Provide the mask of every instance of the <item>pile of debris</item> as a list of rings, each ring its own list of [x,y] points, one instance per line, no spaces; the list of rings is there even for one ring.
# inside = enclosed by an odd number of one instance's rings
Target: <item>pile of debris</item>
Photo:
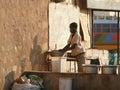
[[[22,75],[24,76],[21,76],[15,80],[14,79],[14,83],[12,87],[12,90],[44,90],[43,79],[40,77],[36,75],[30,75],[27,77],[26,75]]]

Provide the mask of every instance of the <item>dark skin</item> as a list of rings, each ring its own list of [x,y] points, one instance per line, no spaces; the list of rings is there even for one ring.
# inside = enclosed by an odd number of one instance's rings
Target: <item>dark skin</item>
[[[77,44],[72,44],[74,45],[70,46],[69,42],[64,48],[59,50],[60,51],[65,52],[69,50],[71,50],[75,48]],[[72,38],[77,31],[77,28],[75,27],[70,26],[70,31],[72,34]]]

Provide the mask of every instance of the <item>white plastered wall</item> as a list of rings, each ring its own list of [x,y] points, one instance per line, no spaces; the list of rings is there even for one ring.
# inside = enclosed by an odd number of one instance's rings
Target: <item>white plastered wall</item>
[[[53,48],[54,50],[56,46],[57,48],[58,49],[63,48],[67,43],[67,41],[69,37],[70,32],[69,31],[69,24],[72,22],[76,22],[78,25],[78,31],[79,29],[80,13],[80,9],[78,7],[71,5],[73,4],[63,3],[50,3],[49,6],[49,48],[53,50]]]

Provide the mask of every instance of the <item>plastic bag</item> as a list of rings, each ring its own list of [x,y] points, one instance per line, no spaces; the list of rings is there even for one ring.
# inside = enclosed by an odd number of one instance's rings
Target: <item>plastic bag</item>
[[[40,86],[41,89],[44,89],[43,83],[43,79],[36,75],[29,75],[29,78],[31,82],[31,84],[35,85]]]
[[[15,83],[12,88],[12,90],[41,90],[39,86],[35,85],[27,84],[19,84]]]

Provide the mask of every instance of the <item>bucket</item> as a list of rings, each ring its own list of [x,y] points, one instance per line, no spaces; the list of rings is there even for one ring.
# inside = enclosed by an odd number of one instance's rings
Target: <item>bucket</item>
[[[72,90],[72,78],[60,78],[59,81],[59,90]]]
[[[51,58],[52,66],[52,72],[66,72],[67,71],[66,66],[67,61],[66,63],[66,57],[53,57]]]

